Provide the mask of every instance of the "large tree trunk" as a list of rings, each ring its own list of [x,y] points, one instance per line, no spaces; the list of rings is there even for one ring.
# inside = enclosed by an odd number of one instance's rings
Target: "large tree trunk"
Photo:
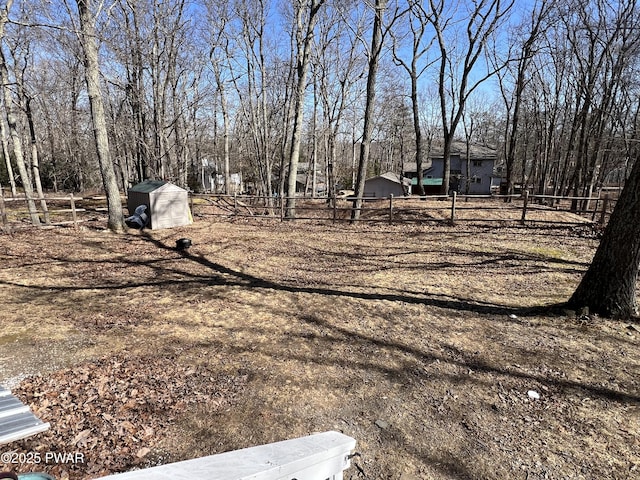
[[[124,228],[124,220],[121,199],[109,148],[107,127],[103,101],[99,80],[98,50],[96,40],[95,19],[91,12],[91,0],[76,0],[78,6],[81,32],[81,42],[85,58],[85,74],[98,158],[105,192],[107,197],[108,215],[108,228],[115,232],[122,232]]]
[[[640,263],[640,195],[640,160],[636,160],[634,166],[617,203],[592,262],[578,287],[569,301],[570,306],[577,309],[588,307],[589,311],[605,317],[622,318],[628,317],[637,313],[636,289],[636,281]]]

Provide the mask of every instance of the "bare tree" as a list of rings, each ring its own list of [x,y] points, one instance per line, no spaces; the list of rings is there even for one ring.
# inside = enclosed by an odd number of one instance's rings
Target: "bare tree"
[[[579,112],[579,129],[577,163],[573,181],[573,191],[579,195],[590,196],[602,165],[602,153],[606,148],[618,100],[629,74],[629,69],[634,63],[640,47],[640,33],[636,25],[639,15],[637,1],[627,0],[614,5],[604,1],[596,1],[596,9],[592,4],[582,3],[575,8],[580,26],[584,28],[584,35],[579,35],[567,30],[578,62],[582,80],[578,82],[581,105]],[[586,58],[579,54],[587,44]],[[583,201],[582,209],[586,209],[587,201]],[[594,9],[598,16],[594,18]]]
[[[295,217],[295,205],[296,183],[301,144],[303,123],[304,101],[313,35],[319,12],[325,0],[297,0],[294,2],[295,8],[296,40],[297,47],[296,64],[297,83],[294,95],[294,118],[292,134],[291,149],[289,162],[287,192],[286,215],[289,219]]]
[[[47,162],[47,173],[43,179],[55,190],[60,188],[81,191],[101,185],[102,181],[95,153],[94,141],[90,134],[91,117],[83,101],[86,82],[84,78],[82,50],[73,26],[63,24],[63,28],[43,30],[42,41],[59,46],[48,57],[47,62],[38,62],[30,77],[30,84],[38,95],[34,98],[37,102],[37,112],[36,119],[45,124],[47,149],[43,163]],[[69,21],[76,16],[69,10],[66,15]]]
[[[423,172],[424,146],[420,117],[420,105],[418,95],[418,82],[423,73],[431,66],[431,62],[427,61],[420,65],[421,59],[428,53],[435,37],[425,42],[425,38],[429,16],[423,5],[419,2],[410,2],[410,11],[408,25],[411,33],[410,37],[411,45],[411,56],[410,60],[403,59],[399,52],[399,47],[395,37],[393,48],[394,59],[398,65],[402,66],[409,76],[410,80],[410,95],[412,108],[416,150],[417,182],[420,195],[424,195]]]
[[[17,188],[15,178],[11,161],[11,158],[8,141],[5,123],[5,118],[0,118],[0,139],[2,147],[2,152],[8,177],[11,190],[11,194],[12,198],[17,197]]]
[[[636,286],[640,263],[640,224],[637,220],[640,216],[640,161],[636,161],[604,233],[590,266],[568,303],[572,307],[579,309],[588,308],[589,312],[607,317],[626,318],[637,314]]]
[[[138,181],[142,181],[152,176],[151,153],[149,142],[149,118],[144,79],[145,73],[148,63],[150,41],[148,30],[149,19],[145,10],[146,5],[143,1],[123,0],[117,3],[118,9],[114,9],[114,15],[117,19],[119,28],[116,29],[115,51],[124,67],[126,74],[126,84],[121,86],[125,93],[126,103],[130,109],[131,119],[126,128],[133,137],[133,145],[128,145],[135,157],[135,173]]]
[[[224,193],[231,194],[230,185],[231,181],[230,168],[230,118],[227,95],[227,84],[229,80],[224,77],[224,70],[229,70],[228,61],[232,57],[231,46],[228,29],[230,28],[230,7],[226,1],[208,5],[208,15],[211,32],[209,57],[215,78],[222,116],[223,138],[223,159]]]
[[[108,217],[108,228],[115,232],[122,232],[124,228],[124,220],[121,200],[110,152],[108,140],[108,135],[105,112],[100,84],[100,70],[98,58],[98,49],[96,39],[96,14],[92,10],[92,0],[76,0],[78,9],[80,29],[79,36],[84,54],[85,66],[85,75],[94,131],[97,154],[105,192],[107,197]]]
[[[529,68],[535,57],[537,49],[536,45],[545,29],[545,22],[551,11],[551,3],[547,0],[536,0],[529,17],[523,27],[525,37],[520,45],[513,48],[520,48],[515,54],[515,81],[514,90],[510,99],[506,90],[503,75],[499,74],[501,92],[511,114],[510,120],[507,124],[507,140],[505,144],[505,159],[507,190],[508,195],[513,194],[513,173],[516,156],[517,139],[518,139],[523,98],[525,88],[531,77]],[[495,64],[496,70],[500,70],[500,65]],[[512,71],[508,67],[505,72]],[[508,58],[507,63],[511,62]]]
[[[13,99],[9,86],[10,84],[9,73],[3,47],[5,32],[5,26],[8,20],[8,16],[14,0],[8,0],[4,8],[0,12],[0,79],[2,86],[4,105],[10,136],[12,141],[13,151],[27,201],[28,208],[32,224],[36,226],[40,226],[40,221],[34,199],[34,195],[30,177],[26,168],[22,139],[18,127],[18,120],[13,107]]]
[[[338,166],[338,143],[344,115],[347,109],[358,97],[361,92],[362,79],[365,73],[364,64],[359,47],[364,28],[364,16],[359,17],[351,28],[345,28],[346,10],[352,9],[352,3],[336,3],[328,7],[328,14],[323,16],[319,23],[314,62],[314,74],[318,83],[319,94],[322,106],[323,118],[322,127],[325,134],[326,152],[327,197],[329,202],[335,202],[336,178]],[[353,187],[350,182],[347,187]]]
[[[254,3],[247,0],[242,0],[235,3],[236,16],[238,17],[240,34],[239,54],[236,62],[243,62],[235,67],[244,75],[236,74],[232,68],[231,77],[237,94],[240,99],[240,118],[243,122],[242,127],[247,130],[242,134],[249,140],[243,147],[248,152],[256,173],[257,185],[260,193],[266,197],[266,207],[272,206],[274,156],[273,147],[270,143],[273,127],[268,120],[269,113],[267,104],[268,88],[266,35],[265,30],[266,26],[267,6],[263,0]]]
[[[500,83],[507,110],[505,156],[511,185],[518,168],[523,182],[544,194],[552,182],[554,194],[589,196],[601,184],[608,173],[619,165],[620,136],[625,136],[628,129],[629,102],[622,101],[637,88],[634,81],[635,57],[638,47],[638,30],[630,27],[637,16],[635,2],[584,2],[540,2],[521,26],[522,32],[512,47],[510,65],[500,77]],[[587,209],[588,201],[573,201],[573,209]],[[505,87],[509,78],[514,82],[511,90]]]
[[[39,199],[40,207],[43,214],[45,224],[50,224],[50,218],[42,185],[40,170],[40,164],[38,144],[32,106],[33,100],[33,95],[29,92],[25,82],[25,72],[28,68],[30,62],[31,52],[31,39],[27,37],[15,42],[10,46],[9,51],[12,58],[13,72],[13,79],[15,83],[15,95],[16,103],[19,107],[26,120],[28,127],[30,147],[30,162],[25,162],[31,166],[32,178],[36,188],[36,192]],[[19,33],[17,36],[22,37]]]
[[[429,19],[436,33],[437,41],[440,51],[439,76],[438,80],[443,132],[443,166],[441,194],[448,194],[450,177],[450,159],[451,147],[468,98],[481,84],[493,75],[494,71],[479,74],[479,79],[471,75],[480,57],[484,53],[489,39],[512,8],[515,0],[479,0],[467,5],[470,9],[467,17],[464,42],[460,39],[455,40],[446,36],[446,30],[456,19],[457,12],[452,14],[445,11],[445,1],[430,0],[432,14]],[[459,49],[462,53],[462,59],[456,58],[455,54]],[[459,59],[461,63],[459,70],[457,63]]]
[[[384,14],[387,7],[387,0],[376,0],[374,8],[374,21],[371,40],[371,45],[368,55],[368,67],[366,97],[363,132],[358,167],[356,183],[356,198],[354,202],[351,218],[353,222],[357,221],[360,217],[363,201],[365,183],[370,153],[371,142],[373,129],[374,111],[376,96],[376,85],[379,62],[382,51],[383,39],[383,26]]]

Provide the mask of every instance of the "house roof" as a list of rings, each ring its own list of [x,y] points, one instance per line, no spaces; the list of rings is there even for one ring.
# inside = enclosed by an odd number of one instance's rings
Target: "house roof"
[[[417,171],[417,162],[404,162],[403,165],[403,172],[410,173],[416,173]],[[426,170],[430,169],[432,166],[432,161],[429,157],[428,159],[424,159],[422,163],[422,167],[423,171]]]
[[[495,159],[497,156],[497,149],[485,145],[475,144],[469,144],[469,157],[472,159]],[[458,155],[462,158],[466,158],[467,146],[466,142],[462,141],[453,141],[451,148],[451,155]],[[439,145],[433,149],[430,156],[432,158],[442,158],[443,154],[443,145]]]
[[[309,177],[309,183],[311,183],[311,174],[303,173],[298,173],[296,176],[296,182],[301,185],[305,185],[307,182],[307,177]],[[316,173],[316,183],[324,183],[325,181],[324,175],[320,173]]]

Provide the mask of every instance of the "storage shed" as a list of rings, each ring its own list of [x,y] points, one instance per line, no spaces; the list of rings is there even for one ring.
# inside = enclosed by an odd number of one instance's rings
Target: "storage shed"
[[[410,190],[411,180],[401,176],[393,172],[388,172],[379,176],[367,179],[365,182],[364,191],[364,197],[385,198],[392,194],[396,197],[406,196],[410,194]]]
[[[192,218],[189,208],[189,203],[188,192],[184,189],[165,181],[151,180],[146,180],[129,189],[127,206],[131,216],[136,208],[141,205],[146,205],[147,209],[146,212],[149,218],[147,227],[151,229],[158,229],[169,228],[187,225],[192,223]]]

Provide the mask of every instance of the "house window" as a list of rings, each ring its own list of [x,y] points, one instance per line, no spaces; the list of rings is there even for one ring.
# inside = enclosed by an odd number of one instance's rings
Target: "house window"
[[[480,184],[482,183],[482,178],[480,177],[475,176],[471,178],[471,183]]]
[[[477,167],[481,167],[482,165],[482,160],[473,160],[473,166]]]

